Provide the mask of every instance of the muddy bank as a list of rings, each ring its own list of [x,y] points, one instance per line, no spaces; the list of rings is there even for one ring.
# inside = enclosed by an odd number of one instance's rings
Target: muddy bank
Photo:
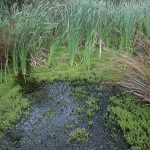
[[[48,83],[44,84],[39,87],[33,92],[29,91],[27,95],[33,103],[31,112],[28,119],[22,117],[21,121],[12,128],[7,131],[5,137],[0,141],[1,149],[4,150],[12,150],[16,149],[21,150],[44,150],[65,150],[69,149],[90,150],[103,150],[122,149],[126,150],[127,146],[120,134],[115,136],[119,137],[114,139],[104,126],[103,120],[103,116],[106,110],[107,106],[109,102],[109,97],[110,97],[118,93],[118,89],[114,87],[110,87],[103,83],[99,84],[95,84],[78,81],[79,82],[62,82]],[[81,142],[77,140],[78,136],[74,138],[71,143],[66,142],[72,132],[78,129],[85,129],[88,134],[88,137],[86,142]],[[82,141],[82,135],[80,140]]]

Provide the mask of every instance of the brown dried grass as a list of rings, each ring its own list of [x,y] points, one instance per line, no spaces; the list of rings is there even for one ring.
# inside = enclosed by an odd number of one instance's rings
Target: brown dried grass
[[[117,53],[117,58],[118,62],[123,64],[125,67],[121,69],[123,75],[118,82],[120,85],[130,90],[132,93],[140,98],[145,101],[150,102],[150,44],[149,46],[150,40],[145,41],[149,44],[143,44],[141,48],[143,50],[139,51],[137,49],[137,51],[134,55],[130,55],[126,53],[118,54]]]

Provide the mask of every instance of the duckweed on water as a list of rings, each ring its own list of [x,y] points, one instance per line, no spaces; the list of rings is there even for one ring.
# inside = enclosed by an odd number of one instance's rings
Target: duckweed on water
[[[87,142],[89,138],[89,133],[85,130],[87,129],[81,128],[77,128],[76,130],[70,133],[66,141],[68,144],[74,144],[75,142],[79,143],[83,142]]]

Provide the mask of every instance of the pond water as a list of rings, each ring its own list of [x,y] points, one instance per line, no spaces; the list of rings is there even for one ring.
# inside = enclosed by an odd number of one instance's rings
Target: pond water
[[[109,103],[109,97],[114,95],[118,92],[118,88],[111,88],[104,83],[96,84],[89,83],[83,82],[59,82],[52,83],[46,83],[42,85],[32,92],[31,91],[26,95],[33,99],[32,109],[30,114],[28,118],[22,117],[20,122],[18,122],[15,126],[11,128],[6,131],[6,135],[0,141],[0,150],[56,150],[67,150],[71,149],[80,150],[107,150],[118,149],[125,150],[127,149],[127,145],[124,141],[121,134],[117,135],[118,139],[114,140],[104,125],[103,120],[103,116],[106,110]],[[87,142],[83,143],[74,142],[71,146],[66,141],[66,140],[71,132],[76,130],[78,128],[83,128],[87,130],[89,134],[89,138]],[[87,97],[93,97],[96,99],[98,99],[97,104],[99,108],[90,119],[87,117],[86,112],[88,108],[84,107],[81,116],[76,109],[84,105]],[[92,120],[92,124],[91,126],[87,123]]]

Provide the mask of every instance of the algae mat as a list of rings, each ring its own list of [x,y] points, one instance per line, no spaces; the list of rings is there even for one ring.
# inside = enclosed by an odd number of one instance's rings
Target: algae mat
[[[61,82],[59,81],[54,83],[45,83],[33,91],[29,91],[29,93],[25,95],[30,98],[33,103],[32,106],[32,110],[28,118],[22,117],[20,122],[19,122],[13,127],[7,130],[5,137],[0,141],[1,149],[4,150],[16,150],[14,149],[23,150],[66,150],[70,149],[81,150],[98,150],[127,149],[127,145],[120,134],[116,135],[118,137],[117,140],[112,137],[105,127],[103,121],[103,116],[106,110],[107,106],[109,102],[109,98],[117,93],[119,89],[110,87],[103,83],[90,83],[78,81],[74,82]],[[82,132],[78,134],[77,133],[78,130],[82,131],[86,131],[82,134]]]

